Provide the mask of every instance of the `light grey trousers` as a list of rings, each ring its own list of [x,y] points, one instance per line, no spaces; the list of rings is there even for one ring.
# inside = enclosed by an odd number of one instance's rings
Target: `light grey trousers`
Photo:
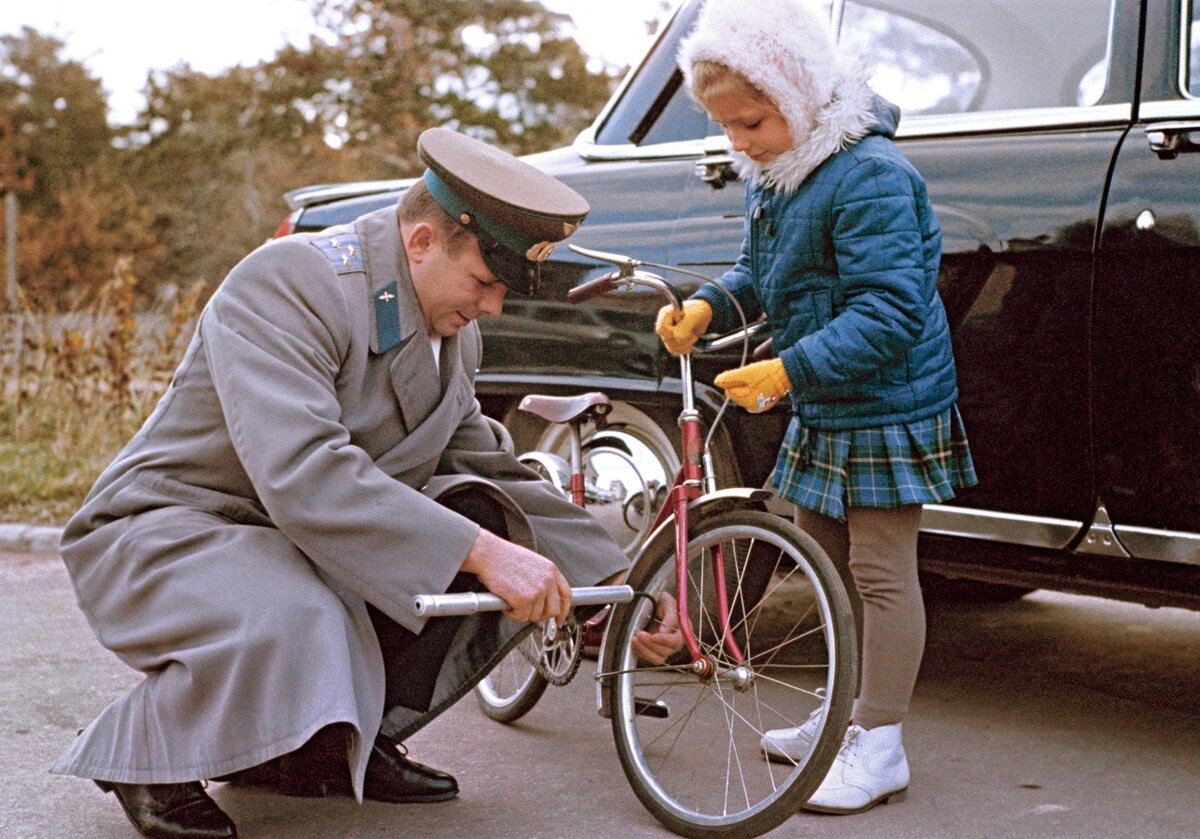
[[[816,539],[832,559],[848,591],[853,606],[860,645],[860,672],[858,697],[853,714],[854,723],[867,729],[901,722],[906,715],[923,654],[925,639],[925,613],[917,572],[917,540],[922,507],[916,505],[891,509],[847,508],[847,523],[798,507],[795,516],[796,524]]]

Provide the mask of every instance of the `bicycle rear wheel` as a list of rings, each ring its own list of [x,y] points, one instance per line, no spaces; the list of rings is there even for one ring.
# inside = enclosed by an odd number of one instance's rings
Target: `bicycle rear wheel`
[[[611,671],[604,675],[618,756],[633,790],[650,812],[672,831],[685,836],[756,836],[782,823],[811,796],[831,765],[849,720],[854,691],[857,651],[850,602],[830,559],[813,539],[789,522],[763,511],[737,509],[717,515],[693,529],[688,547],[688,613],[701,649],[717,667],[717,675],[702,678],[688,666],[686,651],[659,667],[639,663],[629,646],[635,634],[649,624],[654,606],[644,597],[617,608],[609,643],[615,644]],[[767,729],[801,726],[814,713],[823,721],[806,757],[793,763],[779,764],[765,760],[760,739]],[[636,567],[629,584],[654,596],[677,591],[673,540],[662,540]],[[745,658],[738,664],[722,639],[711,559],[716,551],[723,553],[732,637]]]
[[[475,687],[475,693],[480,709],[490,719],[506,724],[512,723],[524,716],[536,705],[548,686],[548,682],[537,670],[536,663],[542,652],[542,630],[535,626]]]

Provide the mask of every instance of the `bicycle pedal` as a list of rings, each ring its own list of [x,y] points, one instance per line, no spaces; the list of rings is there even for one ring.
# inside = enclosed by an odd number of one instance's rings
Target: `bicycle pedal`
[[[635,715],[661,719],[665,719],[669,717],[669,708],[666,704],[659,700],[648,700],[635,697],[634,702]]]

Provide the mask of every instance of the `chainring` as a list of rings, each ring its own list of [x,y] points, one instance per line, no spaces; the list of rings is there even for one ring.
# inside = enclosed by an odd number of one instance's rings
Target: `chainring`
[[[525,657],[535,666],[539,674],[550,684],[557,686],[563,686],[569,683],[577,672],[582,660],[582,627],[572,616],[562,625],[558,625],[553,618],[541,623],[534,633],[540,651],[535,660],[531,650],[524,644],[520,648]]]

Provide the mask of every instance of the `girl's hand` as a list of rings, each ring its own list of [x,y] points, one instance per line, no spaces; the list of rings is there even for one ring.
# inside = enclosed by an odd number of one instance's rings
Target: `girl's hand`
[[[728,397],[752,413],[760,413],[772,407],[778,399],[788,393],[792,386],[781,359],[776,358],[752,363],[746,366],[723,372],[714,379],[714,384],[725,390]]]
[[[665,306],[658,312],[655,329],[667,350],[674,355],[680,355],[688,353],[695,342],[707,329],[712,319],[712,308],[707,302],[697,299],[683,301],[683,310],[677,311],[670,305]]]

